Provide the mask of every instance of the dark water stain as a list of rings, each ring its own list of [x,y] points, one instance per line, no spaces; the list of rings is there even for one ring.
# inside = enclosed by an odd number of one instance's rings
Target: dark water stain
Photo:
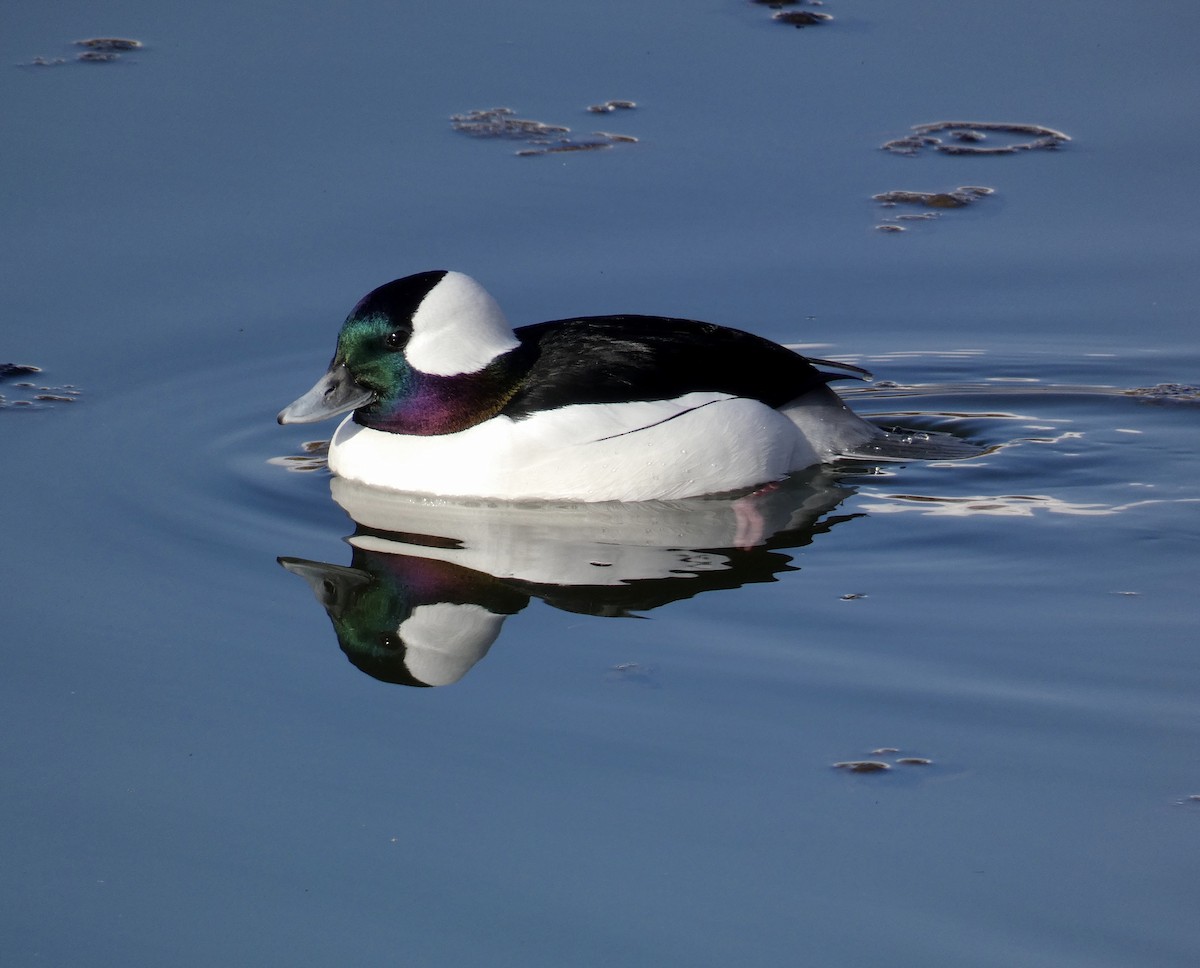
[[[1007,155],[1029,150],[1056,150],[1072,139],[1064,133],[1041,125],[1022,123],[943,121],[913,126],[911,135],[886,142],[880,147],[884,150],[907,156],[913,156],[926,148],[953,155]],[[986,143],[992,136],[1004,135],[1025,140],[1006,141],[1003,145]]]
[[[533,156],[557,153],[603,150],[620,143],[637,143],[637,137],[609,132],[595,132],[588,136],[568,136],[571,129],[567,126],[516,117],[514,109],[506,107],[496,107],[452,115],[450,120],[455,130],[473,137],[524,141],[533,147],[517,150],[517,156]],[[615,110],[628,110],[637,107],[634,101],[612,100],[587,107],[590,113],[608,113]]]

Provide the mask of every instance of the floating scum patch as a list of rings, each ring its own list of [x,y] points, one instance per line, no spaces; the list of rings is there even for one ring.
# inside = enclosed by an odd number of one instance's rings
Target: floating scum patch
[[[455,130],[473,137],[523,141],[530,146],[517,151],[517,156],[535,156],[556,153],[601,150],[623,143],[636,143],[638,139],[632,136],[601,131],[583,136],[572,136],[570,127],[517,117],[513,108],[497,107],[452,115],[450,120]],[[587,107],[589,113],[608,113],[636,108],[635,102],[624,100],[611,100]]]
[[[912,157],[925,149],[956,155],[1008,155],[1030,150],[1056,150],[1072,140],[1061,131],[1035,124],[994,122],[942,121],[912,126],[912,134],[886,142],[881,146],[882,150]],[[994,143],[993,138],[1006,135],[1015,140],[1007,140],[1002,143]]]

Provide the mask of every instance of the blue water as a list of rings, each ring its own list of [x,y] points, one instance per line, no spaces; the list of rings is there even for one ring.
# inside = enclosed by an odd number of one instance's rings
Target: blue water
[[[1200,528],[1196,235],[1191,199],[1198,12],[1183,4],[1060,3],[1023,7],[828,2],[832,24],[796,31],[742,1],[617,3],[586,7],[541,2],[410,6],[66,4],[10,15],[1,41],[4,211],[1,361],[41,365],[32,388],[1,381],[3,621],[0,960],[6,965],[471,965],[1192,966],[1200,948],[1195,871],[1200,835],[1196,551]],[[406,507],[422,540],[382,545],[332,501],[327,473],[285,469],[325,428],[277,428],[273,416],[324,370],[340,320],[362,293],[395,276],[443,265],[475,274],[517,323],[603,312],[670,313],[734,325],[874,369],[878,382],[847,390],[852,407],[884,423],[961,434],[990,452],[956,464],[836,468],[753,500],[634,510]],[[401,610],[445,597],[494,616],[450,685],[421,689],[381,681],[348,662],[325,608],[278,557],[377,570]],[[1070,134],[1065,149],[997,157],[897,156],[877,149],[917,124],[942,120],[1035,122]],[[514,142],[474,140],[450,129],[450,114],[504,104],[536,120],[639,137],[608,150],[519,159]],[[874,193],[948,190],[963,184],[997,190],[974,205],[885,235]],[[71,41],[96,34],[138,37],[147,47],[112,63],[26,66],[35,57],[74,57]],[[611,97],[637,100],[638,109],[593,117],[583,109]],[[895,764],[884,773],[852,774],[831,764],[867,758]],[[76,401],[34,401],[40,386],[78,388]]]

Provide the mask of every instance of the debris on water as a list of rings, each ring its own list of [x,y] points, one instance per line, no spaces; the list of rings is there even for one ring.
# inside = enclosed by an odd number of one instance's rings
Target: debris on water
[[[772,21],[801,28],[824,24],[835,19],[829,14],[811,9],[824,6],[822,0],[749,0],[757,6],[765,6],[775,11],[772,15]],[[802,7],[806,9],[783,9]]]
[[[1126,395],[1131,396],[1154,403],[1193,403],[1200,402],[1200,387],[1185,384],[1169,383],[1160,384],[1150,387],[1136,388],[1125,391]]]
[[[58,66],[70,63],[109,63],[121,60],[123,54],[144,49],[144,43],[133,38],[97,37],[74,41],[73,46],[86,48],[83,52],[78,53],[72,62],[63,56],[53,57],[37,56],[27,63],[17,66],[28,67],[47,67]]]
[[[904,227],[898,225],[886,223],[881,223],[876,226],[876,229],[883,232],[898,233],[906,231]]]
[[[833,768],[859,773],[877,773],[891,770],[894,766],[929,766],[934,764],[930,758],[908,755],[897,757],[901,751],[898,747],[881,747],[871,751],[869,755],[873,759],[865,760],[854,760],[844,761],[832,764]]]
[[[851,601],[864,599],[868,596],[864,593],[848,593],[840,596],[840,600],[845,601]]]
[[[595,132],[588,136],[569,137],[570,127],[516,117],[516,112],[507,106],[471,111],[452,115],[450,119],[454,130],[475,137],[526,141],[531,147],[516,151],[517,156],[533,156],[557,153],[602,150],[621,143],[636,143],[638,139],[634,136],[605,132]],[[637,107],[633,101],[608,101],[601,105],[592,105],[587,110],[594,113]]]
[[[938,210],[948,210],[966,207],[982,199],[995,193],[995,189],[981,186],[961,186],[951,191],[943,192],[926,192],[903,190],[895,190],[873,195],[872,199],[885,208],[894,208],[900,205],[915,205]],[[917,214],[904,214],[893,217],[875,227],[884,231],[886,225],[900,221],[930,221],[940,218],[940,211],[930,211]]]
[[[773,14],[772,20],[800,28],[818,25],[834,20],[832,16],[823,12],[807,11],[781,11]]]
[[[657,689],[661,684],[658,678],[659,667],[655,665],[646,665],[636,662],[625,662],[612,666],[607,670],[606,679],[610,682],[629,683],[641,685]]]
[[[534,156],[555,153],[602,150],[611,148],[614,142],[606,139],[582,141],[565,139],[561,139],[556,143],[542,145],[540,142],[531,142],[539,147],[520,150],[516,152],[517,156]]]
[[[881,149],[911,157],[927,147],[948,154],[1000,155],[1030,150],[1055,150],[1072,140],[1066,133],[1040,125],[1019,123],[943,121],[913,126],[911,135],[883,143]],[[989,136],[985,132],[1025,139],[990,145]],[[937,133],[946,133],[946,138],[939,137]]]
[[[75,44],[96,51],[104,51],[109,52],[137,50],[144,46],[139,40],[124,38],[109,38],[93,38],[76,41]]]
[[[452,115],[451,119],[454,130],[476,137],[495,138],[524,139],[552,134],[568,132],[570,129],[564,126],[547,124],[529,119],[516,118],[514,109],[503,107],[497,107]]]
[[[832,768],[845,770],[849,772],[862,773],[873,773],[889,771],[892,767],[887,763],[882,761],[872,760],[859,760],[857,761],[843,761],[832,764]]]
[[[949,192],[924,192],[896,190],[883,193],[872,196],[873,200],[879,202],[885,207],[894,207],[900,204],[912,204],[945,209],[966,207],[981,198],[994,194],[995,189],[979,186],[961,186]]]
[[[329,440],[305,441],[301,446],[302,454],[270,458],[267,463],[275,466],[279,466],[290,472],[303,473],[311,473],[327,469],[327,459],[329,444]]]
[[[618,110],[628,110],[635,109],[637,106],[635,102],[628,100],[610,100],[600,104],[596,104],[588,106],[587,111],[594,113],[608,113]]]
[[[21,376],[31,375],[41,372],[41,367],[23,364],[0,363],[0,379],[12,379]]]
[[[14,389],[37,392],[23,394],[21,397],[11,398],[0,396],[0,409],[13,407],[38,409],[41,404],[75,403],[81,392],[73,385],[55,386],[40,385],[25,380],[11,384]],[[40,367],[26,364],[0,363],[0,380],[14,380],[43,372]]]

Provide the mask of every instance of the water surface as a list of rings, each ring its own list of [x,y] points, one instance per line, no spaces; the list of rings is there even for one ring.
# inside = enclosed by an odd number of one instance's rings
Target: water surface
[[[13,15],[0,45],[6,78],[4,361],[41,365],[37,386],[78,387],[77,400],[2,407],[5,644],[2,959],[5,964],[610,965],[1184,966],[1195,963],[1200,776],[1195,587],[1198,362],[1190,158],[1196,155],[1195,13],[1189,6],[1062,3],[1006,11],[941,2],[825,4],[834,22],[801,31],[771,23],[769,9],[732,0],[702,4],[344,6],[71,4]],[[337,505],[324,472],[290,473],[279,464],[324,428],[276,428],[272,416],[320,375],[341,319],[362,293],[393,277],[441,265],[475,274],[519,324],[580,313],[664,313],[715,320],[871,367],[879,381],[849,390],[851,405],[885,424],[960,433],[991,452],[953,465],[845,466],[749,502],[643,512],[540,513],[516,526],[502,509],[417,514],[422,541],[384,549]],[[408,608],[447,602],[475,622],[474,650],[428,689],[381,681],[347,660],[326,610],[277,557],[377,569]],[[988,158],[889,155],[879,145],[937,120],[1023,121],[1062,129],[1074,139],[1061,150]],[[503,104],[538,120],[638,136],[609,150],[529,158],[451,130],[450,114]],[[874,193],[994,187],[978,204],[884,235]],[[136,36],[147,48],[112,64],[18,67],[90,35]],[[884,773],[850,774],[831,764],[874,757],[896,765]],[[584,108],[613,97],[636,100],[636,110],[593,118]],[[39,393],[2,382],[6,402]]]

